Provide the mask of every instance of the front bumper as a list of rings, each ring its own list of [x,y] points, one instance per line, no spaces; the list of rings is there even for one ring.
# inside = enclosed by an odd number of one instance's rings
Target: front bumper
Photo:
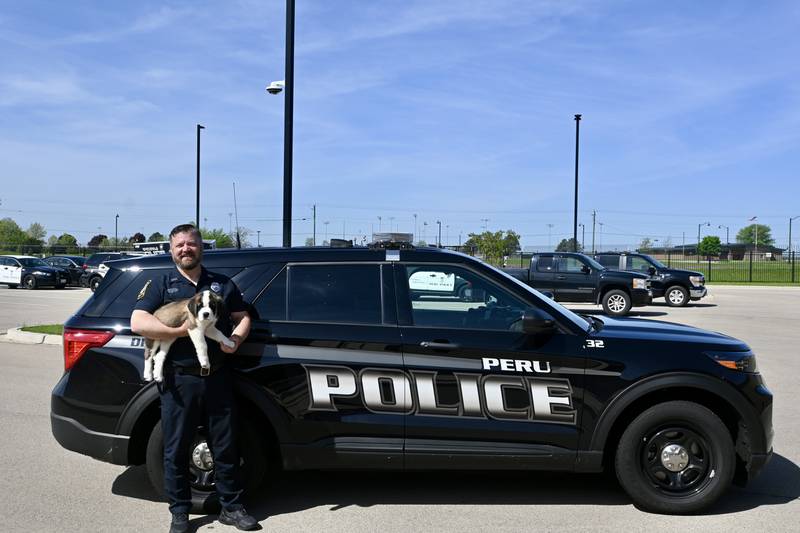
[[[689,292],[691,300],[699,300],[707,295],[707,290],[705,286],[700,287],[691,287]]]

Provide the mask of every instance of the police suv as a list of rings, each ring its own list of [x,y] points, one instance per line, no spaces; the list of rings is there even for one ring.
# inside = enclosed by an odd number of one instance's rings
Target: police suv
[[[612,469],[631,499],[644,510],[665,513],[694,513],[716,502],[732,482],[745,483],[759,472],[772,455],[772,397],[756,367],[755,355],[745,343],[725,335],[663,322],[577,315],[503,272],[469,256],[434,248],[414,248],[403,242],[380,242],[370,247],[253,249],[207,252],[203,263],[209,269],[232,277],[252,307],[253,325],[249,338],[227,362],[235,369],[241,454],[249,488],[259,485],[271,463],[287,469],[493,469],[591,472]],[[155,487],[161,491],[163,476],[159,397],[155,384],[142,381],[143,339],[131,334],[129,316],[144,283],[174,267],[169,255],[110,262],[109,272],[89,300],[64,324],[64,373],[52,392],[51,417],[53,435],[64,448],[119,465],[145,464]],[[190,463],[195,508],[202,509],[214,502],[214,462],[200,426],[186,462]]]

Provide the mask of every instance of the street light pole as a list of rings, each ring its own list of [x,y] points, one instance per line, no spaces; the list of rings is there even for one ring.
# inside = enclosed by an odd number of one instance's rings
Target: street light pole
[[[701,233],[701,227],[705,225],[706,226],[710,226],[710,222],[706,222],[698,224],[697,243],[697,248],[696,250],[699,258],[699,249]]]
[[[798,218],[800,218],[800,215],[797,216],[789,218],[789,241],[788,246],[790,258],[791,258],[792,248],[792,221]]]
[[[581,250],[584,251],[585,249],[585,224],[583,223],[579,223],[580,228],[581,226],[582,231]]]
[[[260,247],[260,234],[261,230],[257,230],[257,247]]]
[[[196,128],[196,212],[195,223],[199,229],[200,226],[200,131],[205,127],[197,123]]]
[[[548,225],[547,223],[548,231],[548,251],[550,250],[551,246],[551,231],[553,226],[554,228],[554,224],[549,223]]]
[[[283,226],[283,247],[291,247],[292,187],[293,125],[294,66],[295,0],[286,0],[286,49],[285,72],[285,91],[284,134],[284,163]]]
[[[718,225],[718,229],[726,228],[726,245],[729,245],[729,226],[723,225]]]
[[[577,253],[577,229],[578,221],[577,223],[578,201],[578,178],[579,146],[579,127],[581,118],[581,114],[575,114],[574,118],[576,126],[575,160],[575,183],[574,206],[574,216],[573,239],[573,251]]]
[[[441,240],[441,222],[442,221],[438,220],[436,222],[438,226],[438,234],[437,245],[440,249],[442,247]]]
[[[119,248],[118,233],[118,222],[119,216],[117,213],[115,216],[115,246],[118,250]]]

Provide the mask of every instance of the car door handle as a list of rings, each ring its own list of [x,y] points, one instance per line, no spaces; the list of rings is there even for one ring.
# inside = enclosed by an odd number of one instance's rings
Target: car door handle
[[[563,280],[567,279],[565,275],[559,275],[555,278],[558,280]]]
[[[419,343],[421,347],[426,348],[437,350],[450,350],[459,348],[459,345],[457,344],[447,342],[427,341],[423,341]]]

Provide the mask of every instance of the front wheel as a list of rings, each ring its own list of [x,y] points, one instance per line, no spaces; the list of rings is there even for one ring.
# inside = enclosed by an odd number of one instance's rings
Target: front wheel
[[[199,427],[186,458],[189,463],[189,474],[192,498],[192,513],[206,514],[216,512],[220,506],[214,484],[214,469],[213,456],[207,443],[204,431]],[[243,421],[238,437],[240,455],[239,476],[245,492],[257,489],[263,481],[266,473],[266,451],[263,440],[258,433],[251,428]],[[162,497],[164,496],[164,474],[163,433],[160,421],[154,427],[149,438],[146,451],[146,468],[151,484]]]
[[[656,405],[643,412],[627,427],[619,441],[615,459],[615,467],[619,482],[637,506],[651,512],[669,514],[685,514],[701,511],[715,503],[730,486],[735,470],[735,453],[731,436],[723,422],[711,411],[702,405],[685,401],[672,401]]]
[[[609,291],[603,295],[602,304],[604,311],[611,316],[623,316],[627,314],[631,308],[632,304],[630,296],[624,291],[619,289],[615,289]]]
[[[665,292],[665,300],[668,305],[674,307],[679,307],[686,306],[689,300],[689,293],[684,287],[676,285],[668,288]]]
[[[37,283],[36,278],[32,275],[28,275],[22,280],[22,284],[25,289],[32,290],[37,288]]]

